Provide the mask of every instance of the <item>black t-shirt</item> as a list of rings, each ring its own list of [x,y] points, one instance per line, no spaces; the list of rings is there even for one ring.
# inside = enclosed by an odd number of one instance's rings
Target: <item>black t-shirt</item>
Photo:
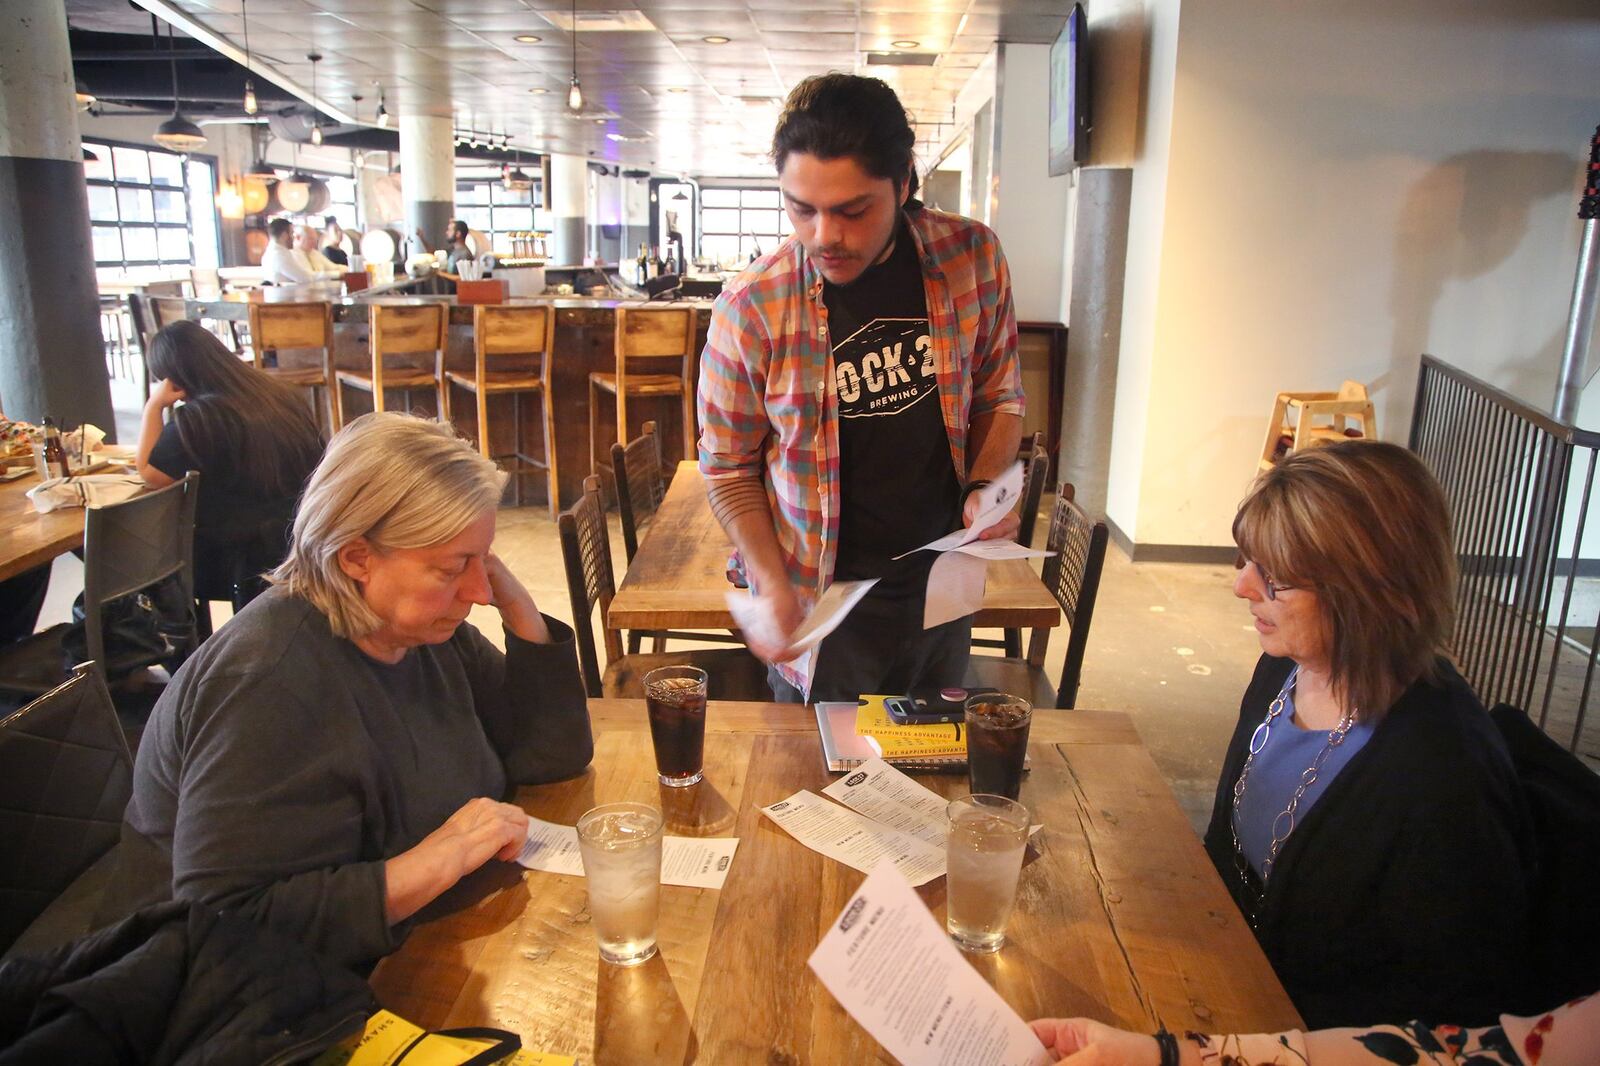
[[[835,575],[837,579],[881,578],[876,594],[920,594],[935,553],[917,553],[896,563],[891,558],[943,535],[959,525],[960,486],[952,462],[939,399],[922,271],[910,233],[902,222],[890,259],[868,268],[857,280],[844,287],[825,282],[823,294],[832,335],[841,458],[841,520]]]

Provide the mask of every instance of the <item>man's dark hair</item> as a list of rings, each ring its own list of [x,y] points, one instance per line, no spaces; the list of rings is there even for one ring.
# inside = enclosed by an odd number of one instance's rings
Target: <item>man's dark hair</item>
[[[334,215],[326,215],[323,220],[325,227],[334,225],[338,223],[337,217]]]
[[[790,152],[803,152],[824,160],[850,157],[869,174],[894,181],[897,190],[908,180],[911,196],[917,192],[918,179],[913,166],[915,137],[905,110],[892,88],[879,79],[835,72],[806,78],[790,92],[775,130],[771,156],[780,173]]]
[[[290,220],[283,218],[274,218],[268,222],[268,231],[270,238],[275,241],[286,233],[292,233],[294,226]]]
[[[462,220],[452,220],[451,225],[452,232],[457,240],[465,241],[469,233],[469,226]]]

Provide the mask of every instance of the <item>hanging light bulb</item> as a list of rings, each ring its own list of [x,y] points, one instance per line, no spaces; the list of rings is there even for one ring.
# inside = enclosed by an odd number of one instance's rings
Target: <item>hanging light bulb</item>
[[[168,47],[173,85],[174,107],[172,116],[159,125],[153,136],[157,143],[175,152],[182,153],[192,152],[205,144],[207,139],[204,133],[197,125],[180,113],[177,71],[171,24],[168,25]]]
[[[570,85],[567,103],[569,109],[576,112],[581,110],[583,106],[583,97],[580,83],[576,67],[576,45],[578,28],[576,0],[573,0],[571,24],[570,26],[572,42],[572,61]]]
[[[378,126],[382,128],[387,128],[390,123],[390,115],[386,107],[384,92],[380,83],[378,86],[378,104],[376,112],[376,121]]]
[[[313,146],[320,146],[323,142],[323,136],[320,123],[319,98],[317,91],[317,65],[323,56],[317,53],[310,53],[307,57],[312,66],[312,101],[313,111],[310,141]]]
[[[241,0],[241,12],[246,58],[246,64],[247,76],[243,99],[243,109],[247,115],[254,116],[258,111],[258,101],[253,84],[252,73],[252,59],[249,41],[247,6],[246,0]]]

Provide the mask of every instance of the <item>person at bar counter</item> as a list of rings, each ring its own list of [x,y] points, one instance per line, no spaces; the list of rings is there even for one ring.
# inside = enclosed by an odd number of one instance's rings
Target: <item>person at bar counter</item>
[[[268,224],[268,244],[263,253],[261,263],[264,282],[268,284],[301,284],[319,281],[321,277],[295,247],[295,225],[286,218],[274,218]]]
[[[1009,273],[995,234],[981,223],[928,209],[915,199],[914,135],[895,92],[878,79],[835,73],[806,79],[791,92],[774,134],[772,152],[794,237],[752,265],[724,291],[714,307],[699,378],[700,461],[713,510],[738,551],[745,577],[778,633],[789,635],[830,582],[878,577],[879,583],[817,651],[809,698],[833,700],[963,681],[971,639],[970,617],[923,630],[923,603],[933,552],[893,559],[976,518],[976,490],[1016,460],[1023,406]],[[779,701],[805,700],[805,677],[784,656],[783,642],[750,634],[752,651],[771,664],[769,679]],[[1018,527],[1014,513],[983,535],[1010,538]]]
[[[167,325],[154,336],[149,351],[149,372],[155,382],[144,410],[136,453],[136,470],[148,486],[161,489],[195,469],[202,474],[194,541],[195,593],[202,600],[232,600],[237,610],[259,587],[258,575],[283,561],[296,500],[322,455],[324,438],[298,392],[240,359],[199,323],[185,320]]]
[[[151,713],[136,758],[133,792],[123,824],[115,898],[102,908],[102,921],[167,897],[202,901],[251,917],[347,965],[365,964],[397,948],[421,908],[490,859],[513,859],[524,840],[528,818],[503,798],[511,786],[569,778],[585,769],[594,750],[584,691],[569,627],[540,613],[526,589],[491,550],[505,475],[445,425],[393,412],[362,416],[334,437],[300,501],[289,556],[272,576],[275,585],[210,638],[180,670]],[[496,607],[506,632],[504,654],[464,619],[478,603]]]
[[[474,261],[475,257],[468,244],[469,228],[464,220],[454,219],[447,225],[445,249],[447,256],[446,266],[441,273],[453,280],[459,280],[459,269],[462,261]],[[433,252],[433,247],[429,244],[424,230],[419,227],[416,231],[416,236],[426,251]]]
[[[342,276],[343,268],[326,256],[321,250],[322,238],[318,231],[310,225],[302,225],[299,230],[299,235],[296,252],[305,260],[307,266],[318,274],[319,278],[333,278]]]
[[[1242,559],[1233,592],[1248,602],[1263,653],[1243,700],[1238,724],[1226,752],[1204,845],[1290,997],[1310,1027],[1361,1025],[1418,1018],[1485,1026],[1500,1012],[1548,1007],[1528,1002],[1532,825],[1504,740],[1470,687],[1441,654],[1450,630],[1456,580],[1448,507],[1440,487],[1422,461],[1403,447],[1353,440],[1294,454],[1261,475],[1239,509],[1232,528]]]
[[[326,259],[343,270],[348,268],[349,259],[348,254],[342,246],[346,234],[335,215],[325,215],[322,237],[322,253]]]

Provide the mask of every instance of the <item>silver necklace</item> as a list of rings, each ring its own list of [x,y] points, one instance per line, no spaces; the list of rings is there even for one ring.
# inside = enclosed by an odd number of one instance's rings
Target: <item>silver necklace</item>
[[[1251,735],[1247,757],[1234,786],[1230,822],[1233,842],[1235,866],[1249,902],[1248,918],[1253,928],[1257,925],[1260,907],[1278,852],[1295,828],[1298,809],[1306,792],[1317,780],[1321,769],[1330,753],[1342,743],[1355,721],[1354,711],[1345,713],[1329,735],[1325,744],[1302,775],[1284,810],[1276,816],[1272,824],[1272,837],[1259,879],[1259,891],[1252,890],[1248,860],[1244,856],[1238,835],[1237,819],[1247,780],[1255,757],[1266,746],[1274,721],[1283,713],[1289,693],[1294,687],[1300,669],[1296,665],[1270,705],[1267,714]]]

